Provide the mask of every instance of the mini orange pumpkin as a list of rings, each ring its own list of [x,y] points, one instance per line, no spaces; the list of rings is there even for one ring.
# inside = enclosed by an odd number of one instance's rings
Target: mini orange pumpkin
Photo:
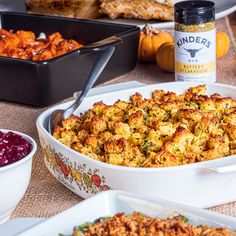
[[[174,42],[169,42],[162,44],[157,51],[156,55],[156,59],[157,63],[162,70],[165,71],[170,72],[174,72],[175,70],[175,64],[174,47]]]
[[[169,33],[155,29],[148,25],[147,25],[141,33],[140,38],[139,48],[139,52],[138,59],[142,62],[147,62],[152,63],[156,61],[156,52],[160,46],[164,43],[169,42],[173,42],[173,38]]]
[[[216,35],[216,57],[219,58],[220,58],[226,55],[227,54],[230,47],[230,41],[229,37],[225,32],[219,31],[218,31]]]

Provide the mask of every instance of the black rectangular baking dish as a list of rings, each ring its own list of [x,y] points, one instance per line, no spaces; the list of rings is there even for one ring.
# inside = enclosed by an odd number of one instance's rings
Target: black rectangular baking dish
[[[33,61],[17,59],[5,57],[0,57],[0,99],[8,101],[21,103],[41,107],[51,105],[66,98],[71,96],[76,91],[80,90],[84,85],[90,71],[102,52],[97,52],[87,53],[79,55],[78,51],[74,51],[59,57],[45,61]],[[4,12],[0,12],[1,28],[8,30],[27,30],[32,31],[38,36],[42,31],[47,35],[55,32],[60,32],[64,38],[74,39],[83,44],[87,45],[112,36],[116,36],[122,39],[122,43],[117,47],[113,55],[96,83],[104,82],[131,71],[135,67],[137,55],[139,39],[139,28],[135,26],[113,24],[87,20],[82,20],[36,15],[31,15],[22,13]]]

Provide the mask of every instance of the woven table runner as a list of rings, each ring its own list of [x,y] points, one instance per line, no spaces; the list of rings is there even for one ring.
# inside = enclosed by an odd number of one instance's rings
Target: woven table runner
[[[46,109],[29,107],[12,103],[2,102],[0,104],[0,127],[3,128],[22,131],[33,137],[36,141],[38,145],[38,149],[33,161],[33,168],[31,180],[29,187],[24,197],[18,205],[16,209],[12,214],[12,218],[23,217],[49,217],[70,207],[78,203],[83,200],[58,182],[49,172],[46,168],[43,161],[42,151],[39,142],[35,122],[39,114]],[[226,31],[231,37],[231,48],[229,54],[217,62],[218,66],[218,82],[234,85],[236,85],[236,50],[234,38],[227,17],[217,22],[217,28]],[[136,68],[131,72],[108,83],[117,83],[135,80],[146,84],[166,82],[174,80],[174,75],[162,72],[159,70],[157,65],[144,65],[138,64]],[[218,212],[236,217],[236,202],[210,209]]]

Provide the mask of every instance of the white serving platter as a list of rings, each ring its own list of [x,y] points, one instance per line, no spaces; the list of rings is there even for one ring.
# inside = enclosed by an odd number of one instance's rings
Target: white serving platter
[[[99,18],[98,21],[123,24],[136,25],[142,27],[146,24],[151,24],[155,27],[162,28],[172,28],[174,27],[174,23],[172,21],[166,22],[155,20],[151,20],[149,21],[145,20],[125,19],[119,19],[113,20],[106,18]],[[219,19],[228,15],[236,11],[236,0],[212,0],[215,2],[216,6],[216,19]],[[10,11],[25,12],[24,0],[1,0],[0,3],[0,11]]]
[[[142,28],[143,27],[147,24],[147,23],[152,25],[153,27],[162,28],[173,28],[174,26],[174,22],[172,21],[166,22],[155,20],[145,21],[145,20],[125,19],[121,19],[111,20],[107,18],[99,19],[98,18],[99,21],[108,22],[119,23],[123,24],[136,25]],[[236,11],[236,0],[213,0],[214,3],[215,1],[216,18],[217,20],[222,18]],[[180,0],[176,1],[174,2],[179,2]]]
[[[199,225],[204,224],[219,227],[226,227],[232,230],[236,230],[236,218],[234,218],[204,210],[199,209],[159,199],[143,197],[125,192],[119,191],[106,191],[96,195],[78,204],[73,207],[38,224],[27,230],[16,235],[19,236],[58,236],[59,232],[65,235],[71,235],[73,227],[80,225],[86,222],[92,222],[98,218],[105,216],[112,216],[117,213],[122,212],[129,214],[135,211],[137,211],[152,217],[167,217],[172,216],[178,213],[187,217],[192,225]]]

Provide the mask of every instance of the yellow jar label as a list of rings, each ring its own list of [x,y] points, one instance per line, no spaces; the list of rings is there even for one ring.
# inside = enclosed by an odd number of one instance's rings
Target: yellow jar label
[[[214,30],[204,32],[185,32],[175,31],[175,62],[176,80],[187,81],[191,81],[216,82],[216,31]]]
[[[176,69],[176,73],[185,74],[196,74],[211,73],[215,71],[216,70],[215,65],[216,67],[215,61],[209,62],[210,63],[200,64],[186,64],[180,63],[176,61],[175,65]]]

